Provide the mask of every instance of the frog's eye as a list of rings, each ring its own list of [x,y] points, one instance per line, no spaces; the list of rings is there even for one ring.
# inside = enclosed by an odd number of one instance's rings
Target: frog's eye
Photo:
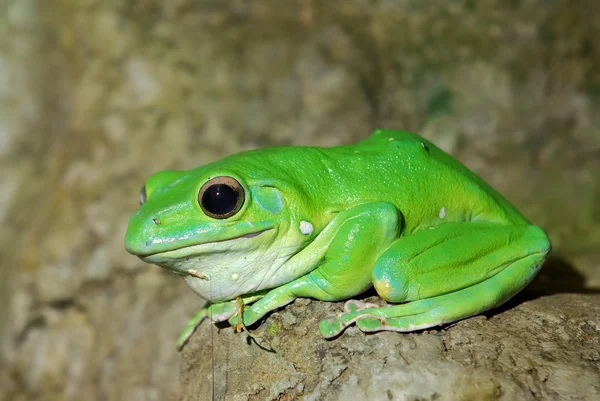
[[[145,185],[141,188],[139,196],[139,201],[140,205],[143,205],[146,201],[147,196],[146,191],[146,187]]]
[[[201,188],[198,195],[198,201],[200,206],[206,215],[218,219],[223,219],[231,216],[237,213],[241,208],[244,202],[245,196],[244,190],[240,183],[232,177],[224,176],[220,176],[211,179],[204,184]]]

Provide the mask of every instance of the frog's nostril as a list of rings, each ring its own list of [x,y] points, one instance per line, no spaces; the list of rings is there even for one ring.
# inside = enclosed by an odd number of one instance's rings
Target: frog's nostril
[[[151,220],[155,223],[153,224],[160,225],[160,220],[158,218],[154,218]]]

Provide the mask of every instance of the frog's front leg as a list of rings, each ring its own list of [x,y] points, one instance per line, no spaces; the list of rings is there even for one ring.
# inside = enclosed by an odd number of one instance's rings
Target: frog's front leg
[[[338,213],[332,221],[317,237],[314,241],[281,268],[286,269],[286,264],[318,266],[315,270],[293,281],[271,290],[261,299],[243,312],[243,322],[247,325],[254,323],[267,313],[291,302],[298,297],[306,297],[326,301],[335,301],[345,299],[363,292],[372,286],[371,275],[372,268],[377,258],[398,236],[401,225],[401,215],[393,204],[382,202],[376,202],[355,207],[349,210]],[[228,321],[235,325],[239,320],[236,315]]]
[[[198,327],[205,319],[209,319],[213,322],[222,322],[227,320],[233,316],[236,312],[236,300],[220,303],[208,304],[199,311],[192,319],[188,321],[187,325],[178,338],[176,346],[180,352]],[[249,304],[263,297],[266,292],[262,290],[262,292],[242,296],[242,302],[245,304]]]
[[[347,312],[321,322],[321,333],[327,337],[335,336],[351,323],[356,322],[360,329],[367,332],[385,330],[404,332],[417,330],[452,322],[483,312],[504,303],[528,284],[539,270],[551,246],[547,237],[539,227],[524,225],[504,225],[480,222],[445,223],[432,229],[423,230],[397,240],[378,260],[373,270],[373,283],[379,295],[389,302],[405,304],[373,308],[349,308]]]

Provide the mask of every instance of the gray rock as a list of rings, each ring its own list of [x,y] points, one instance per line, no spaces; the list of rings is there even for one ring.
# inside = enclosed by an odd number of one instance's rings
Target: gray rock
[[[555,294],[527,300],[522,296],[500,311],[462,321],[449,327],[409,334],[385,333],[366,335],[352,327],[333,341],[321,338],[318,333],[318,320],[342,310],[342,303],[313,302],[306,306],[292,305],[270,316],[252,332],[259,344],[270,343],[274,352],[262,349],[244,333],[235,334],[231,328],[216,329],[207,324],[199,328],[183,353],[184,362],[182,380],[177,391],[178,400],[211,399],[214,384],[214,399],[253,400],[295,399],[302,400],[539,400],[592,400],[600,398],[600,319],[600,295]],[[296,315],[298,327],[306,328],[304,334],[282,328],[286,314]]]

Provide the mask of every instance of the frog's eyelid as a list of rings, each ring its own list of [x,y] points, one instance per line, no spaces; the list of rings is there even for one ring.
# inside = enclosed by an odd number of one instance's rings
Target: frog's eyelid
[[[141,189],[139,195],[139,201],[140,205],[142,205],[146,202],[147,198],[146,185],[144,185]]]

